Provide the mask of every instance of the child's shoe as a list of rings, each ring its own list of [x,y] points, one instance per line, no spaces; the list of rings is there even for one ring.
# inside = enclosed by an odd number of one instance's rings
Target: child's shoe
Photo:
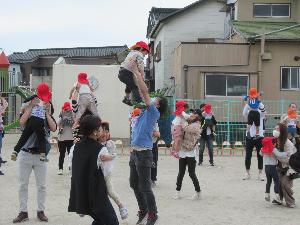
[[[46,154],[44,153],[40,153],[40,161],[41,161],[45,162],[46,160]]]
[[[16,161],[17,159],[17,155],[19,154],[15,151],[13,151],[11,155],[11,159],[12,161]]]
[[[124,220],[128,218],[128,209],[124,206],[119,208],[121,219]]]
[[[265,200],[268,202],[270,202],[270,193],[265,193]]]
[[[123,100],[121,101],[125,104],[131,106],[133,105],[130,99],[131,98],[129,98],[125,96]]]

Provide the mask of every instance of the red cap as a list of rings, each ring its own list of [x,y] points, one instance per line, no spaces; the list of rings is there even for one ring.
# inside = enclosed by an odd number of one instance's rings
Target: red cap
[[[49,102],[52,96],[52,92],[51,94],[49,87],[47,83],[40,83],[37,87],[37,95],[42,101],[47,103],[48,102]]]
[[[275,146],[274,147],[273,140],[275,138],[271,137],[265,137],[264,139],[263,137],[262,144],[263,146],[261,150],[263,154],[264,153],[266,154],[270,154],[272,153]]]
[[[293,119],[297,119],[298,116],[296,111],[294,110],[290,107],[288,110],[288,114],[287,112],[288,118]]]
[[[250,88],[249,93],[249,97],[253,99],[254,98],[256,98],[260,96],[260,94],[257,90],[256,88]]]
[[[212,111],[212,105],[210,104],[205,104],[204,108],[204,112],[208,114],[210,114]]]
[[[135,108],[131,113],[131,115],[133,118],[139,116],[141,113],[141,109],[139,108]]]
[[[10,64],[7,57],[6,56],[4,52],[3,51],[0,55],[0,68],[8,68]]]
[[[133,46],[130,48],[132,49],[136,47],[140,47],[148,51],[148,53],[150,53],[150,49],[148,44],[143,41],[140,41],[138,42]]]
[[[69,102],[65,102],[62,107],[62,111],[69,110],[73,109],[71,108],[71,104]]]
[[[185,107],[187,104],[187,102],[183,101],[177,101],[175,107],[176,107],[176,111],[173,113],[177,116],[181,115],[182,112],[185,111]]]
[[[87,74],[85,73],[79,73],[78,76],[78,83],[83,84],[88,84],[89,83],[87,78]]]

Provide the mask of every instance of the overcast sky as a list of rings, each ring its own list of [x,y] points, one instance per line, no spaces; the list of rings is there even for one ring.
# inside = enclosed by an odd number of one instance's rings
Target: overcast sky
[[[32,48],[50,48],[98,46],[121,45],[126,45],[130,46],[135,42],[139,40],[146,40],[146,31],[148,15],[151,7],[183,7],[196,1],[197,0],[53,0],[49,1],[41,0],[9,0],[7,1],[1,1],[0,21],[0,47],[8,54],[20,51],[25,51]]]

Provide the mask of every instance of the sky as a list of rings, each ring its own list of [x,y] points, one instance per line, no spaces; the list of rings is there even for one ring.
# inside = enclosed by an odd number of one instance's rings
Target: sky
[[[53,0],[49,1],[43,0],[0,0],[1,4],[0,17],[0,46],[7,55],[17,52],[23,52],[29,49],[48,48],[81,47],[92,47],[105,46],[126,45],[130,46],[140,40],[146,40],[146,31],[149,12],[153,7],[181,8],[194,2],[197,0]]]

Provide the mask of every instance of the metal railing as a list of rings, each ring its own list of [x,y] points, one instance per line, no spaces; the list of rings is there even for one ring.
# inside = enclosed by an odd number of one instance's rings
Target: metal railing
[[[213,112],[218,123],[215,128],[217,136],[216,136],[215,140],[218,146],[222,146],[222,142],[226,141],[230,142],[233,146],[235,142],[244,142],[246,133],[247,119],[243,117],[242,113],[244,106],[243,100],[209,100],[211,101],[203,100],[179,99],[169,98],[169,116],[159,121],[160,123],[160,128],[162,132],[163,139],[170,140],[170,128],[171,122],[174,117],[171,113],[175,111],[175,102],[178,100],[183,100],[188,103],[190,108],[199,108],[200,104],[205,103],[210,103],[213,108]],[[288,106],[292,102],[289,100],[281,100],[279,101],[262,101],[267,111],[266,119],[264,124],[265,128],[265,135],[270,136],[275,125],[279,122],[282,115],[287,113]],[[300,101],[297,101],[296,104],[300,107]],[[165,140],[166,142],[170,142]]]

